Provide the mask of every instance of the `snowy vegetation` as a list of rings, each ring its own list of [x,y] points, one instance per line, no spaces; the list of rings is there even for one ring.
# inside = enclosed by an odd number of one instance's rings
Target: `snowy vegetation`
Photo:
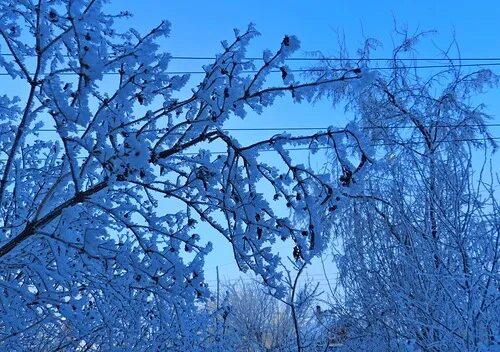
[[[464,72],[462,67],[453,65],[429,77],[418,76],[405,59],[412,55],[408,38],[404,38],[403,45],[395,49],[391,69],[388,73],[379,75],[376,81],[358,92],[352,103],[357,115],[355,123],[376,146],[379,163],[366,174],[363,192],[339,213],[332,230],[339,242],[333,248],[340,273],[341,294],[335,295],[333,309],[341,318],[349,332],[342,350],[399,351],[489,351],[499,347],[500,320],[498,258],[499,254],[500,210],[495,194],[499,181],[489,155],[497,146],[486,127],[490,118],[484,111],[482,105],[476,106],[471,102],[484,90],[497,83],[497,77],[488,71]]]
[[[188,75],[168,75],[169,56],[156,42],[169,33],[169,23],[163,21],[147,33],[119,30],[115,23],[130,14],[105,14],[102,0],[7,0],[0,2],[0,66],[16,88],[3,84],[0,104],[0,349],[7,351],[177,351],[203,350],[300,351],[414,350],[431,351],[453,350],[476,351],[498,348],[498,247],[499,227],[498,206],[493,191],[494,178],[473,172],[472,159],[475,148],[487,150],[486,114],[468,100],[497,81],[489,70],[465,73],[454,67],[425,81],[418,77],[397,58],[410,44],[396,50],[390,73],[368,69],[369,46],[361,53],[357,65],[342,61],[319,63],[325,69],[297,80],[284,61],[300,47],[296,37],[286,35],[275,51],[264,51],[261,61],[245,59],[247,47],[258,33],[252,25],[227,42],[196,86],[187,87]],[[295,103],[322,98],[347,103],[357,119],[347,127],[301,136],[282,134],[244,146],[223,128],[227,119],[244,118],[249,111],[261,113],[283,95],[290,95]],[[255,273],[262,286],[234,287],[217,306],[203,279],[204,258],[213,245],[196,230],[202,222],[231,244],[239,269]],[[298,286],[298,278],[312,258],[333,248],[340,271],[340,291],[330,293],[328,310],[316,306],[319,295],[314,285]],[[321,173],[293,159],[289,147],[310,148],[313,154],[324,148],[330,150],[328,172]],[[271,246],[280,241],[292,244],[289,256],[297,271],[282,270],[283,261]],[[273,71],[281,72],[282,82],[274,85],[268,77]],[[256,307],[247,316],[241,303]],[[267,150],[266,163],[259,154]],[[410,124],[410,132],[399,133]]]

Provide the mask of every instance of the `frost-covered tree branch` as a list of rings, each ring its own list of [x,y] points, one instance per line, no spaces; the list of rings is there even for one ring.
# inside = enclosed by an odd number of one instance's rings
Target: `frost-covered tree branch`
[[[278,295],[283,294],[278,267],[280,259],[270,248],[278,240],[294,242],[294,259],[306,262],[325,248],[328,232],[323,231],[323,218],[342,203],[343,196],[325,175],[318,174],[305,165],[295,162],[287,148],[294,145],[308,148],[333,147],[339,154],[361,159],[358,169],[365,168],[371,156],[354,129],[330,130],[310,136],[292,137],[285,134],[244,146],[223,128],[229,118],[244,117],[248,111],[260,113],[286,93],[296,102],[309,101],[321,95],[324,90],[338,90],[340,97],[354,81],[359,87],[365,75],[348,67],[332,76],[296,81],[283,62],[300,46],[296,37],[285,35],[277,50],[264,52],[261,66],[245,58],[247,46],[258,33],[252,25],[244,32],[236,31],[233,42],[223,42],[223,50],[213,63],[204,67],[206,74],[188,94],[189,76],[168,75],[170,55],[163,52],[156,41],[169,34],[169,22],[163,22],[144,35],[132,29],[121,33],[113,23],[129,16],[127,12],[112,16],[103,12],[103,0],[12,1],[1,2],[0,37],[0,65],[15,85],[25,89],[18,96],[5,89],[0,99],[0,254],[0,344],[1,348],[49,351],[61,349],[96,350],[191,348],[203,339],[199,324],[203,323],[195,304],[208,296],[203,274],[204,256],[212,249],[207,236],[198,234],[197,223],[204,222],[230,242],[240,269],[254,271]],[[268,78],[273,69],[282,72],[283,84],[272,84]],[[258,154],[265,151],[276,154],[275,163],[265,163]],[[264,194],[261,187],[271,187],[275,194]],[[280,209],[287,209],[289,217],[278,216]],[[346,139],[356,144],[347,148]]]

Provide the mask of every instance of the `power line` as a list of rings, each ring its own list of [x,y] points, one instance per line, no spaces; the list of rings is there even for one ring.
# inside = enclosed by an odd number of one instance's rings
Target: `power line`
[[[396,61],[444,61],[448,62],[455,61],[500,61],[500,57],[448,57],[444,58],[428,57],[422,57],[420,58],[397,58]],[[339,58],[341,57],[329,57],[312,56],[308,57],[291,57],[285,58],[285,61],[358,61],[362,59],[358,57],[355,58],[351,57]],[[177,55],[174,55],[169,57],[170,59],[179,61],[216,60],[216,56]],[[394,57],[377,57],[375,58],[365,58],[364,61],[395,61]],[[255,57],[245,57],[241,60],[258,61],[264,61],[263,57],[253,56]],[[12,57],[13,53],[0,53],[0,56],[7,56]],[[38,56],[34,54],[32,55],[24,55],[30,57],[34,57]]]
[[[267,128],[229,128],[223,130],[230,131],[289,131],[312,130],[327,130],[329,127],[271,127]],[[500,127],[500,123],[493,123],[491,124],[479,124],[457,125],[451,125],[441,124],[430,126],[422,126],[425,128],[433,127],[438,128],[448,127],[450,128],[481,127]],[[409,125],[407,126],[366,126],[358,127],[361,129],[414,129],[418,127]]]
[[[428,69],[441,68],[486,67],[500,66],[500,62],[495,62],[493,63],[484,63],[448,65],[422,65],[404,66],[403,69]],[[325,68],[310,68],[308,69],[291,69],[286,72],[293,73],[335,72],[347,72],[351,70],[347,69]],[[205,74],[208,72],[201,70],[203,71],[165,71],[164,74],[174,75],[195,74]],[[56,75],[65,76],[77,76],[80,74],[76,72],[60,72]],[[245,74],[258,73],[260,70],[245,70],[240,73]],[[393,67],[376,67],[372,70],[393,70]],[[119,72],[103,72],[102,75],[119,75]],[[6,72],[0,72],[0,76],[10,76],[10,74]],[[270,70],[271,73],[282,73],[282,70]],[[44,74],[51,74],[50,73],[42,73]],[[33,72],[28,74],[33,75]]]
[[[458,57],[450,58],[427,58],[397,58],[396,61],[444,61],[448,62],[455,61],[500,61],[500,57],[476,57],[462,58]],[[323,57],[290,57],[285,59],[285,61],[360,61],[362,58],[355,58]],[[215,60],[217,57],[203,56],[171,56],[170,58],[174,60]],[[362,60],[364,61],[392,61],[396,60],[392,57],[380,57],[378,58],[368,58]],[[264,61],[263,57],[246,57],[242,60],[257,61]]]
[[[424,141],[407,141],[405,142],[396,142],[376,143],[372,143],[369,145],[373,147],[390,146],[409,146],[422,145],[427,143]],[[472,138],[456,139],[444,140],[436,141],[436,143],[444,143],[467,142],[484,142],[487,140],[500,140],[500,136],[495,136],[487,139],[483,138]],[[299,151],[328,150],[334,148],[331,146],[323,146],[314,148],[310,147],[284,148],[282,150],[289,151]],[[189,156],[198,155],[198,152],[179,152],[178,155]],[[214,151],[209,154],[216,155],[223,155],[228,153],[225,151]],[[274,152],[277,150],[269,149],[263,149],[258,152]],[[81,160],[87,159],[89,156],[75,157]],[[44,161],[47,159],[43,159],[33,159],[39,161]],[[0,159],[0,162],[4,162],[8,159]],[[355,145],[350,146],[355,148]]]
[[[224,128],[223,131],[249,132],[262,131],[288,132],[291,131],[324,131],[328,130],[328,127],[285,127],[248,128]],[[500,123],[491,123],[489,124],[478,124],[456,125],[441,124],[429,126],[421,126],[425,128],[457,128],[480,127],[500,127]],[[405,126],[362,126],[357,128],[364,130],[379,129],[390,129],[394,130],[403,129],[418,129],[418,127],[410,125]],[[156,129],[149,129],[143,131],[145,132],[165,132],[168,130],[164,128],[158,128]],[[37,132],[57,132],[57,129],[53,128],[41,129],[34,131]],[[85,132],[85,129],[78,129],[77,132]],[[182,134],[180,133],[176,133],[175,135]]]

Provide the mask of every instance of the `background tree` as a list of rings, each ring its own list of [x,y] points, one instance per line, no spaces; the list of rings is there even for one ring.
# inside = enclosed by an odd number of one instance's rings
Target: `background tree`
[[[219,311],[217,324],[218,328],[215,340],[224,341],[221,350],[228,351],[303,351],[317,351],[317,346],[323,344],[324,333],[319,329],[315,313],[315,307],[318,302],[319,293],[316,286],[309,280],[298,285],[299,272],[294,278],[290,271],[291,287],[286,297],[279,299],[269,293],[269,288],[256,281],[239,281],[235,284],[229,285]]]
[[[257,282],[254,281],[250,282],[240,282],[230,287],[225,300],[224,317],[225,332],[235,342],[234,351],[280,351],[293,350],[295,341],[293,333],[293,325],[289,308],[274,297],[266,292],[266,288]]]
[[[366,172],[364,186],[357,188],[356,193],[346,190],[352,197],[350,205],[340,212],[332,228],[341,247],[335,249],[341,287],[333,310],[347,328],[347,337],[340,350],[400,351],[405,349],[423,351],[488,351],[498,349],[499,313],[499,207],[494,193],[500,182],[489,171],[489,151],[496,146],[487,129],[489,117],[481,104],[473,104],[476,95],[497,84],[498,78],[489,70],[467,72],[450,61],[449,67],[428,77],[420,77],[416,62],[411,61],[414,47],[422,35],[410,37],[404,34],[403,44],[395,49],[388,74],[380,73],[371,84],[353,94],[351,108],[356,114],[355,122],[369,137],[379,159],[378,165]],[[346,167],[337,171],[338,182],[346,184]],[[483,156],[485,163],[474,163]],[[368,65],[368,49],[365,53]]]
[[[292,160],[286,145],[329,147],[357,137],[355,132],[330,130],[310,136],[294,137],[284,134],[243,146],[223,128],[226,120],[234,116],[245,117],[246,110],[261,112],[283,94],[291,94],[295,102],[313,99],[325,89],[337,89],[340,93],[361,77],[359,70],[344,68],[331,77],[297,82],[283,61],[299,47],[297,38],[285,35],[277,52],[265,51],[260,66],[244,58],[249,41],[259,33],[251,26],[244,32],[235,31],[234,42],[223,42],[223,49],[212,64],[204,67],[206,74],[190,93],[182,89],[189,76],[168,75],[169,55],[161,51],[156,40],[169,34],[169,23],[163,22],[144,35],[134,30],[120,32],[113,22],[130,16],[126,12],[116,15],[103,14],[101,0],[5,0],[0,3],[1,66],[23,92],[17,96],[4,84],[0,104],[0,248],[0,346],[2,350],[184,350],[198,346],[204,338],[203,319],[195,304],[209,295],[203,281],[203,259],[212,246],[196,232],[196,224],[201,220],[230,242],[240,269],[254,271],[277,297],[283,292],[278,271],[279,257],[270,250],[276,240],[293,241],[295,260],[306,262],[325,248],[324,216],[343,198],[327,178]],[[271,85],[266,79],[275,69],[283,74],[283,85]],[[274,151],[275,164],[269,166],[259,158],[259,151]],[[364,161],[368,158],[361,144],[352,155]],[[291,216],[279,217],[276,209],[289,209]],[[268,199],[261,191],[267,187],[275,191]],[[209,152],[215,148],[226,151],[222,155]]]

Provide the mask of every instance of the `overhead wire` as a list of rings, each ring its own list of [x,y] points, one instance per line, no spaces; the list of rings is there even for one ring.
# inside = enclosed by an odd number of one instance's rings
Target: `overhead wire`
[[[488,63],[461,64],[451,65],[450,64],[444,65],[418,65],[404,66],[405,69],[425,69],[467,67],[487,67],[500,66],[500,62]],[[346,72],[350,69],[342,68],[307,68],[305,69],[290,69],[286,72],[293,73],[303,73],[326,72]],[[177,71],[165,71],[164,74],[173,75],[181,75],[188,74],[192,75],[201,74],[207,74],[207,71],[202,70],[196,71],[194,70],[190,71],[186,70],[184,71],[181,70]],[[64,76],[76,76],[81,75],[77,72],[58,72],[57,75]],[[387,67],[374,67],[369,69],[376,70],[394,70],[394,68],[386,66]],[[258,73],[260,70],[244,70],[240,73],[247,74]],[[103,72],[102,75],[120,75],[119,72],[114,71],[112,72]],[[0,72],[0,76],[10,76],[9,72]],[[282,70],[270,70],[269,73],[282,73]],[[49,72],[41,74],[51,74]],[[31,71],[29,74],[34,75]]]
[[[500,57],[468,57],[462,58],[458,57],[446,58],[436,58],[424,57],[422,58],[398,58],[397,61],[445,61],[449,62],[454,61],[500,61]],[[291,57],[285,58],[285,61],[357,61],[361,58],[346,58],[332,57],[324,56],[326,57],[316,56],[317,57],[311,56],[313,57]],[[204,56],[172,56],[169,58],[176,60],[213,60],[217,57]],[[378,58],[366,58],[365,61],[393,61],[395,57],[380,57]],[[263,57],[246,57],[243,59],[254,61],[264,61]]]
[[[286,71],[292,73],[298,73],[329,72],[344,71],[348,71],[348,69],[338,69],[327,68],[323,69],[293,69]],[[181,75],[188,74],[192,75],[201,74],[206,74],[206,71],[165,71],[164,74],[175,75]],[[450,65],[425,65],[423,66],[405,66],[404,69],[420,69],[443,68],[450,68]],[[500,66],[500,62],[496,63],[474,64],[464,64],[456,65],[453,67],[472,67],[495,66]],[[76,76],[80,74],[74,72],[62,72],[57,75],[68,76]],[[259,70],[245,70],[240,72],[243,74],[248,74],[257,73]],[[376,70],[392,70],[392,67],[378,67],[372,69]],[[119,72],[104,72],[103,75],[119,75]],[[282,71],[278,70],[270,70],[269,73],[282,73]],[[0,76],[10,76],[10,74],[6,72],[1,72]]]
[[[228,131],[298,131],[315,130],[319,131],[328,129],[324,127],[273,127],[271,128],[228,128],[223,130]],[[466,57],[464,58],[427,58],[397,59],[401,61],[445,61],[449,62],[456,61],[500,61],[500,57]],[[439,68],[464,67],[500,66],[500,62],[489,62],[487,63],[461,64],[453,65],[434,65],[404,66],[408,69],[422,69]],[[358,60],[353,58],[314,57],[291,57],[284,60],[291,61],[323,61]],[[345,71],[345,69],[315,68],[307,69],[291,69],[290,72],[316,72],[339,71]],[[202,56],[172,56],[171,59],[178,60],[212,60],[216,57]],[[500,127],[499,123],[493,124],[455,126],[447,125],[437,125],[432,127]],[[392,127],[372,126],[366,126],[359,129],[370,129],[383,128],[398,129],[415,128],[415,126],[396,126]],[[167,71],[166,74],[206,74],[206,71]],[[481,138],[477,139],[470,139],[443,141],[440,142],[455,142],[478,141],[483,141],[484,139]],[[391,61],[395,58],[374,58],[367,61]],[[38,132],[56,132],[56,129],[39,129]],[[394,67],[377,67],[376,70],[392,70]],[[64,72],[58,74],[67,75],[79,75],[75,72]],[[241,73],[257,73],[259,70],[246,70]],[[256,57],[249,57],[245,60],[263,60],[262,58]],[[290,148],[287,150],[307,150],[310,148]],[[105,72],[106,75],[118,75],[118,72]],[[9,76],[8,72],[0,72],[0,76]],[[13,56],[12,54],[6,53],[0,53],[1,56]],[[386,143],[384,144],[374,144],[374,146],[379,146],[392,145]],[[394,145],[403,145],[408,142],[394,143]],[[281,73],[281,70],[270,70],[274,73]],[[491,140],[499,140],[500,137],[492,137]],[[412,144],[424,143],[415,140]],[[166,129],[155,129],[154,131],[163,131]],[[216,154],[226,152],[213,152]],[[317,149],[324,149],[322,147]]]
[[[253,132],[260,131],[281,131],[285,133],[291,131],[317,131],[319,132],[328,130],[328,127],[272,127],[268,128],[232,128],[222,129],[225,131],[249,131]],[[425,144],[425,141],[404,141],[400,142],[371,143],[370,146],[374,147],[389,146],[404,146]],[[483,142],[489,140],[500,140],[500,136],[494,136],[487,139],[485,138],[470,138],[446,140],[436,141],[442,143],[467,142]],[[490,123],[488,124],[484,124],[456,125],[437,125],[432,127],[464,128],[467,127],[500,127],[500,123]],[[392,127],[376,126],[365,126],[358,129],[374,129],[378,128],[397,129],[416,129],[416,126],[396,126]],[[312,149],[308,147],[299,147],[295,148],[284,148],[285,151],[307,151]],[[57,129],[40,129],[35,132],[57,132]],[[182,152],[178,154],[189,156],[190,155],[197,155],[197,152]],[[313,149],[317,150],[325,150],[330,149],[333,147],[327,146],[319,147]],[[150,129],[146,132],[161,132],[166,130],[164,129]],[[221,155],[226,154],[226,152],[220,151],[215,151],[210,154],[217,155]],[[262,150],[259,152],[273,152],[272,148],[266,150]],[[76,158],[80,159],[84,159],[89,156],[83,156]],[[77,130],[77,132],[82,132],[86,130]],[[7,160],[5,159],[0,159],[0,162]],[[372,142],[376,142],[378,140],[372,140]],[[46,159],[36,159],[42,161]]]
[[[245,128],[222,128],[223,131],[247,132],[264,131],[274,131],[278,132],[281,131],[285,133],[291,131],[317,131],[319,132],[328,130],[329,127],[325,126],[321,127],[290,127],[285,126],[281,127]],[[440,124],[429,126],[420,126],[426,128],[455,128],[478,127],[500,127],[500,123],[487,123],[485,124],[470,124],[460,125]],[[362,130],[381,129],[389,129],[393,130],[406,129],[418,129],[419,127],[411,125],[404,125],[402,126],[363,126],[357,127]],[[169,129],[163,128],[158,128],[154,129],[147,129],[143,132],[165,132]],[[57,132],[57,129],[53,128],[42,128],[35,131],[36,132]],[[75,132],[82,132],[87,131],[84,129],[79,129]],[[178,133],[174,135],[181,134]]]
[[[485,138],[473,138],[453,139],[436,141],[436,143],[444,143],[467,142],[485,142],[489,140],[492,141],[500,140],[500,136],[494,136],[487,139]],[[426,144],[426,141],[412,141],[398,142],[373,143],[368,144],[373,147],[392,146],[410,146]],[[311,152],[321,150],[328,150],[334,148],[331,146],[323,146],[319,147],[314,147],[316,148],[308,147],[282,148],[285,151],[309,151]],[[191,156],[198,155],[198,152],[182,152],[182,151],[174,155]],[[213,155],[223,155],[228,153],[225,151],[211,151],[210,154]],[[277,150],[271,149],[263,149],[258,152],[274,152]],[[88,158],[90,155],[84,156],[74,157],[77,159],[83,160]],[[41,159],[33,159],[39,161],[45,161],[46,159],[39,158]],[[8,159],[0,159],[0,162],[4,162]]]
[[[447,57],[441,58],[431,57],[409,58],[397,58],[398,61],[445,61],[449,62],[456,61],[500,61],[500,57],[479,57]],[[346,57],[342,58],[338,57],[320,56],[313,56],[301,57],[297,56],[295,57],[289,57],[285,58],[285,61],[356,61],[361,59],[358,57]],[[168,58],[175,60],[184,61],[195,60],[193,61],[202,60],[215,60],[217,56],[178,55],[173,55]],[[374,58],[365,58],[366,61],[394,61],[395,57],[376,57]],[[264,61],[264,57],[253,56],[248,57],[244,57],[243,60],[260,61]],[[8,56],[10,57],[15,56],[11,53],[0,53],[0,56]],[[37,55],[33,54],[26,56],[30,57],[36,57]]]

